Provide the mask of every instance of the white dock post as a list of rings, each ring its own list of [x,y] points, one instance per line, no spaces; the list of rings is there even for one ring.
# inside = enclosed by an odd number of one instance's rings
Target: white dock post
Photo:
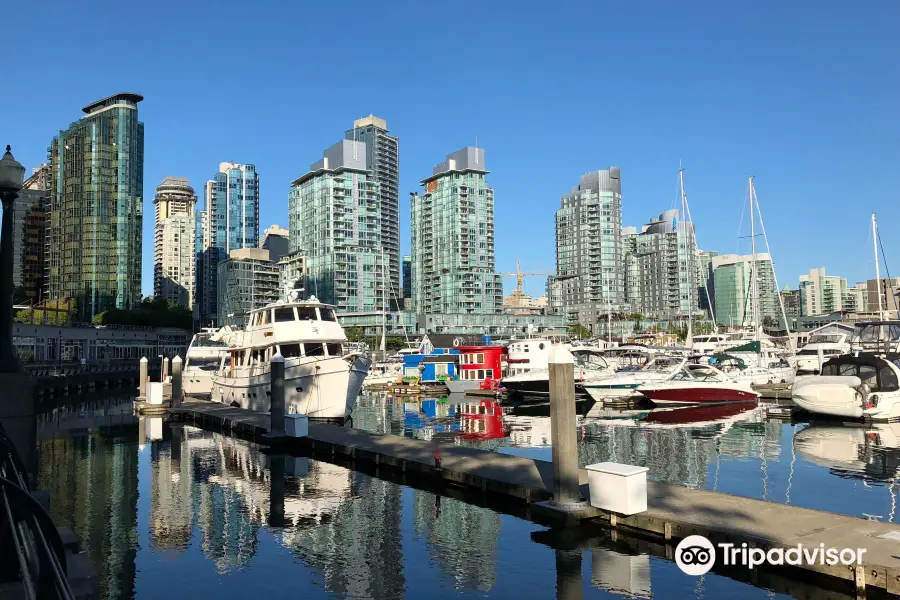
[[[285,435],[285,390],[284,386],[285,368],[284,358],[279,352],[274,355],[271,360],[271,391],[270,416],[271,420],[270,435]]]
[[[182,402],[183,393],[182,388],[182,359],[177,355],[172,361],[172,381],[171,392],[172,394],[170,406],[175,407],[180,407]]]
[[[562,507],[579,506],[583,503],[579,490],[579,478],[576,433],[574,373],[574,362],[572,354],[564,347],[560,345],[552,350],[549,357],[549,375],[553,481],[553,504]]]
[[[139,382],[139,397],[146,399],[147,389],[148,367],[148,360],[145,356],[140,359]]]
[[[165,384],[168,375],[168,371],[169,361],[167,357],[162,358],[161,373],[161,377],[160,381]]]

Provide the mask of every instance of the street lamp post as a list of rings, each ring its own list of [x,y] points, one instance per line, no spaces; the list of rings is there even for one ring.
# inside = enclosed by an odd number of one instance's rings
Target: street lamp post
[[[2,225],[0,232],[0,339],[0,373],[19,373],[23,370],[13,345],[12,335],[13,323],[13,220],[14,204],[19,192],[23,188],[25,168],[15,160],[7,144],[5,153],[0,161],[0,198],[3,210]]]

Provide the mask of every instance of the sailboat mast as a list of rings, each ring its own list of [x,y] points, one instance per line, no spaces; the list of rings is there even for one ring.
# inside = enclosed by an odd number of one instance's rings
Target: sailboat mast
[[[755,198],[753,182],[753,177],[749,177],[749,193],[750,215],[751,243],[751,252],[752,256],[751,269],[751,318],[753,319],[754,337],[754,341],[759,341],[760,337],[759,309],[758,278],[758,268],[755,235],[755,223],[754,208]]]
[[[879,319],[883,320],[883,309],[881,289],[880,267],[879,262],[877,225],[876,218],[876,214],[872,212],[872,221],[873,243],[875,262],[876,277]]]
[[[692,280],[693,272],[691,259],[694,252],[693,242],[693,224],[688,220],[687,202],[684,185],[684,169],[680,167],[679,175],[681,198],[681,217],[682,221],[681,225],[687,237],[685,242],[686,262],[687,297],[688,317],[685,342],[688,348],[692,348],[692,317],[693,309],[691,288],[693,283]],[[676,238],[677,236],[677,226],[676,228]]]

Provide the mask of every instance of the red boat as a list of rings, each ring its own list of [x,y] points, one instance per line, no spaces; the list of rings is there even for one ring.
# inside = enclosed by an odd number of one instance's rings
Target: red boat
[[[638,386],[637,391],[656,404],[715,404],[729,402],[741,402],[756,401],[760,394],[752,390],[749,384],[735,383],[722,372],[711,365],[702,364],[686,364],[668,380]]]

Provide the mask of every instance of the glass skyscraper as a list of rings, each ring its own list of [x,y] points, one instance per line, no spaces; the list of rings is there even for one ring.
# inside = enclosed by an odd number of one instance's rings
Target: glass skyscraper
[[[752,325],[754,316],[752,286],[751,278],[754,264],[754,255],[728,255],[712,257],[715,294],[715,317],[718,324],[726,326],[743,327]],[[777,291],[774,280],[774,271],[769,253],[756,253],[755,260],[759,272],[758,287],[760,326],[767,317],[777,324],[781,322]]]
[[[581,175],[579,184],[570,194],[562,196],[560,209],[556,213],[556,241],[557,279],[561,288],[563,305],[569,322],[591,327],[609,312],[621,310],[625,303],[625,269],[623,252],[621,190],[620,168],[614,167]]]
[[[47,222],[47,292],[44,297],[50,300],[69,300],[75,302],[74,318],[83,321],[112,308],[129,309],[141,301],[141,247],[143,188],[144,124],[138,121],[138,104],[144,97],[131,93],[120,93],[92,103],[83,108],[85,115],[53,139],[48,152],[51,171],[49,214]]]
[[[456,314],[497,314],[502,309],[502,278],[495,270],[494,227],[494,193],[487,183],[483,148],[467,147],[447,156],[447,160],[434,167],[432,175],[420,182],[425,190],[411,197],[412,259],[412,292],[415,312],[423,314],[445,313]]]
[[[201,254],[198,258],[197,281],[197,294],[199,305],[198,318],[203,326],[218,319],[218,265],[229,257],[231,250],[259,247],[259,178],[254,165],[222,162],[215,177],[207,182],[205,188],[205,208],[198,215],[196,246]]]
[[[380,185],[373,180],[367,167],[366,144],[351,140],[343,140],[325,150],[323,158],[312,165],[309,172],[292,182],[289,200],[289,252],[305,252],[307,259],[307,292],[324,302],[335,305],[338,312],[380,312],[389,308],[388,258],[382,244],[380,197]]]
[[[401,296],[400,257],[399,202],[399,137],[389,135],[386,121],[371,115],[365,118],[354,121],[354,128],[346,132],[345,139],[363,142],[366,146],[366,167],[372,180],[379,184],[380,192],[380,201],[381,241],[389,265],[388,270],[391,288],[387,291],[389,302],[394,310],[402,303],[397,300]]]

